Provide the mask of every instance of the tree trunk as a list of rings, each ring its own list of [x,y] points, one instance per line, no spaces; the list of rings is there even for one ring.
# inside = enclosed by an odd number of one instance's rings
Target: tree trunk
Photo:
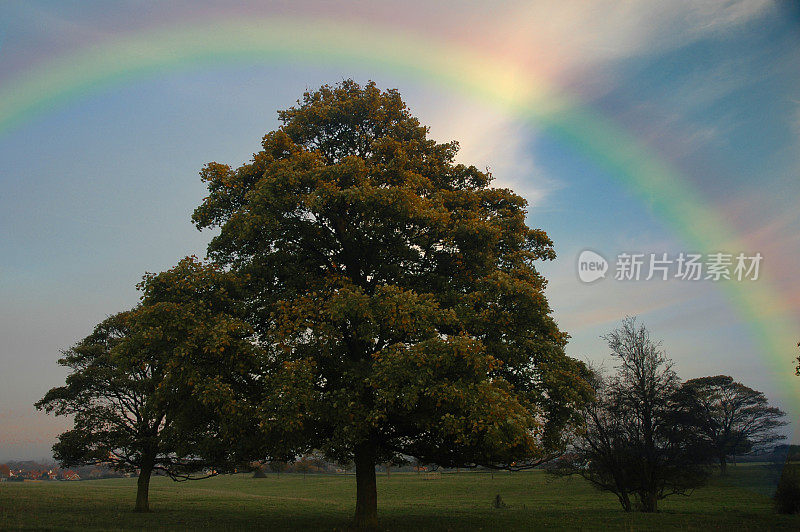
[[[657,508],[658,500],[657,494],[655,490],[641,494],[641,511],[647,513],[657,512]]]
[[[726,456],[722,455],[719,459],[720,469],[721,475],[724,476],[727,474],[727,463]]]
[[[154,466],[154,458],[149,456],[143,458],[140,467],[140,471],[137,482],[137,495],[135,509],[136,512],[149,512],[149,486],[151,474]]]
[[[632,512],[632,506],[630,498],[629,493],[626,489],[621,474],[615,474],[614,477],[615,487],[616,489],[612,491],[617,495],[620,502],[625,512]]]
[[[624,492],[618,493],[618,498],[625,512],[632,512],[632,506],[628,494]]]
[[[356,468],[357,494],[355,517],[355,525],[358,530],[377,530],[377,497],[375,464],[376,466],[376,452],[374,444],[366,442],[356,446],[354,459]]]

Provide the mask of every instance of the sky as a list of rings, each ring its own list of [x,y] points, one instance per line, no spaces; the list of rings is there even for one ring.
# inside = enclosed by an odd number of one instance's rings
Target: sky
[[[44,458],[69,420],[37,412],[32,405],[67,375],[56,363],[61,351],[90,333],[95,323],[138,302],[135,285],[144,273],[166,270],[187,254],[203,255],[213,232],[197,232],[189,218],[206,193],[197,173],[209,160],[241,165],[258,149],[262,135],[278,126],[276,111],[292,106],[304,91],[348,78],[397,89],[435,140],[461,142],[459,161],[492,170],[496,186],[510,187],[529,200],[528,224],[548,231],[559,258],[538,267],[549,281],[547,295],[559,326],[571,335],[568,355],[614,368],[602,337],[626,316],[636,315],[662,343],[682,379],[725,373],[763,392],[790,415],[789,438],[800,415],[800,378],[793,375],[800,337],[800,285],[794,276],[800,255],[800,12],[787,2],[729,1],[375,2],[62,1],[0,3],[0,439],[0,460]],[[758,280],[727,281],[668,279],[615,280],[618,254],[731,254],[762,255]],[[609,262],[607,276],[587,284],[579,278],[578,257],[588,248]]]

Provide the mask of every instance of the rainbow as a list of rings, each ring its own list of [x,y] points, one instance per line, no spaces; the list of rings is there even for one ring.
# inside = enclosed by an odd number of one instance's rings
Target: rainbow
[[[527,120],[590,160],[648,204],[693,250],[705,252],[745,250],[741,239],[731,231],[721,215],[701,202],[691,183],[625,131],[549,82],[547,74],[517,63],[513,59],[429,38],[421,34],[339,20],[316,20],[270,17],[197,22],[146,30],[72,52],[22,72],[0,85],[0,134],[71,101],[130,80],[219,63],[298,63],[311,65],[330,64],[382,70],[432,83],[486,102],[515,117]],[[766,361],[786,392],[785,401],[800,412],[800,390],[790,369],[799,326],[792,321],[791,307],[766,279],[747,283],[720,283],[753,332],[757,345],[764,346]],[[225,39],[210,39],[208,35],[221,35]]]

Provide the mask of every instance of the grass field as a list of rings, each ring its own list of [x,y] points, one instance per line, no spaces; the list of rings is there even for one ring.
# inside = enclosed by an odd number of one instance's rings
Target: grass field
[[[711,484],[688,497],[673,497],[662,502],[659,514],[624,514],[613,495],[596,491],[581,479],[555,479],[540,471],[517,473],[446,473],[439,479],[425,480],[423,475],[393,473],[391,477],[378,476],[380,527],[391,530],[525,530],[545,528],[650,530],[677,529],[734,529],[739,530],[800,529],[800,516],[785,516],[774,514],[769,497],[774,473],[760,464],[732,466],[728,478],[713,477]],[[74,482],[0,483],[0,529],[195,529],[346,530],[354,507],[355,478],[350,475],[273,475],[257,480],[248,475],[223,476],[196,482],[175,483],[161,476],[153,479],[151,490],[151,514],[137,514],[132,511],[135,497],[135,479],[114,479]],[[495,510],[491,502],[498,493],[510,507]]]

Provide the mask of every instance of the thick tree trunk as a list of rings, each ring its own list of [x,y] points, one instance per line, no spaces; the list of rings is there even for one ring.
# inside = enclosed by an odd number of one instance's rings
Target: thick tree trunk
[[[719,460],[720,468],[721,475],[725,476],[727,473],[727,463],[726,456],[722,455],[724,456],[720,456]]]
[[[137,482],[137,494],[135,510],[137,512],[149,512],[149,484],[151,475],[154,465],[154,459],[150,457],[144,457],[140,466],[140,471]]]
[[[657,494],[654,489],[653,491],[644,493],[641,496],[641,508],[642,512],[648,513],[657,512],[657,508],[658,500]]]
[[[356,446],[354,459],[356,468],[357,494],[355,517],[355,525],[358,530],[377,530],[377,497],[375,468],[376,464],[376,452],[375,447],[370,441]]]

